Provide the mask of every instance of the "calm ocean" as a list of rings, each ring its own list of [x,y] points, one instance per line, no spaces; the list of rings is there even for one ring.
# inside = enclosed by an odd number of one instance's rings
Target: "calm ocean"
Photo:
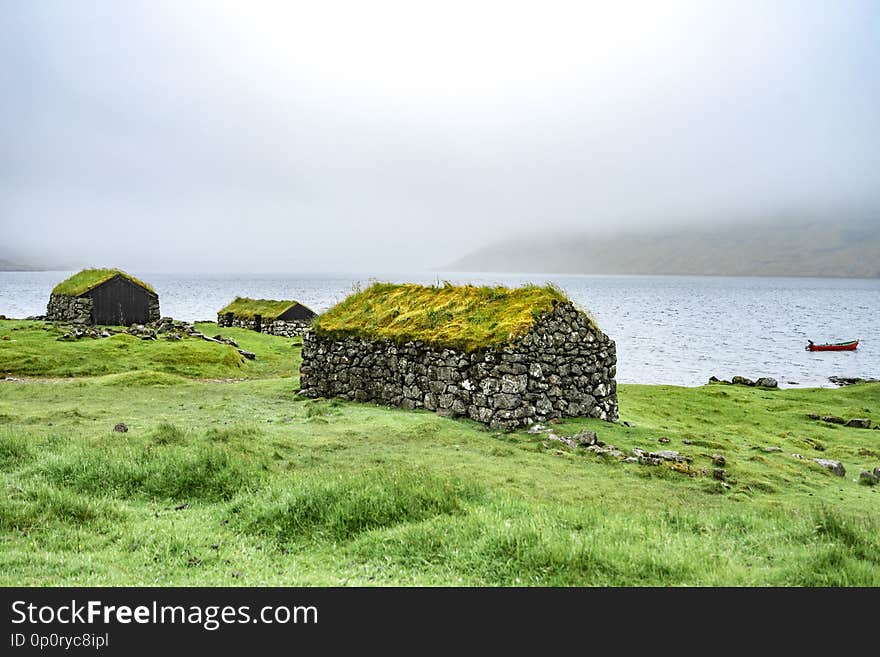
[[[527,282],[557,284],[596,319],[603,330],[617,341],[619,382],[697,386],[713,375],[726,379],[738,373],[747,377],[772,376],[782,385],[829,386],[829,375],[880,377],[880,279],[836,279],[541,275],[467,273],[343,275],[252,274],[174,274],[131,272],[151,282],[159,294],[163,314],[186,320],[215,319],[217,311],[237,295],[264,298],[298,299],[319,313],[345,297],[357,285],[363,286],[374,280],[427,283],[442,282],[515,285]],[[71,272],[0,272],[0,313],[16,318],[44,313],[51,288]],[[803,350],[808,338],[820,342],[855,339],[863,340],[858,352],[812,353]]]

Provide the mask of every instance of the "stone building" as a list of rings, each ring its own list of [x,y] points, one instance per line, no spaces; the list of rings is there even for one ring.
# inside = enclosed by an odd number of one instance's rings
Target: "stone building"
[[[353,295],[317,319],[304,341],[301,371],[301,394],[312,397],[332,397],[397,406],[409,409],[423,408],[453,417],[465,416],[495,428],[509,430],[554,418],[585,416],[618,421],[615,343],[557,289],[550,287],[494,288],[376,284]]]
[[[113,325],[123,325],[142,324],[160,319],[159,297],[150,285],[118,269],[86,269],[59,283],[52,291],[47,307],[46,320],[51,321],[64,321],[82,324]]]
[[[285,337],[292,337],[301,335],[308,331],[316,314],[306,306],[296,301],[288,300],[272,300],[238,297],[217,313],[217,325],[223,327],[237,327]]]

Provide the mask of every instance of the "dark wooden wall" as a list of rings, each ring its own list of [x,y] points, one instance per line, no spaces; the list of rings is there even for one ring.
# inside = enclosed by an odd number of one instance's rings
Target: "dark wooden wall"
[[[118,275],[85,294],[93,300],[92,323],[102,325],[130,325],[136,323],[142,324],[149,322],[149,305],[153,295],[143,288]]]
[[[317,314],[301,304],[297,303],[297,304],[280,315],[279,315],[277,319],[282,320],[295,320],[308,321],[315,317]]]

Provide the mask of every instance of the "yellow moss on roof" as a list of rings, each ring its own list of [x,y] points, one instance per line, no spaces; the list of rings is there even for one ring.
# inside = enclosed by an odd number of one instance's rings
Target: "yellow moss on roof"
[[[146,289],[156,295],[153,287],[145,282],[119,269],[85,269],[61,282],[53,288],[52,293],[57,295],[74,296],[79,296],[115,277],[120,276]]]
[[[436,347],[471,351],[508,344],[527,333],[539,317],[552,310],[556,303],[569,300],[560,290],[552,286],[526,286],[517,288],[440,285],[436,286],[377,283],[350,296],[317,318],[312,327],[316,334],[331,337],[360,337],[368,339],[389,339],[399,343],[417,339]]]
[[[303,305],[298,302],[293,300],[278,300],[254,299],[243,297],[236,297],[236,299],[219,311],[221,314],[232,313],[236,316],[249,319],[253,319],[256,315],[260,315],[264,319],[275,319],[291,308],[298,305]]]

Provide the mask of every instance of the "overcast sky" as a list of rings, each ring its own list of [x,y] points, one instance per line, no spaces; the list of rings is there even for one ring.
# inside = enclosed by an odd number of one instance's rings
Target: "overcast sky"
[[[818,204],[857,203],[878,198],[880,177],[880,3],[875,0],[679,2],[453,2],[257,2],[78,1],[0,0],[0,257],[9,254],[148,271],[399,271],[438,267],[484,243],[537,230],[637,226],[722,218]]]

